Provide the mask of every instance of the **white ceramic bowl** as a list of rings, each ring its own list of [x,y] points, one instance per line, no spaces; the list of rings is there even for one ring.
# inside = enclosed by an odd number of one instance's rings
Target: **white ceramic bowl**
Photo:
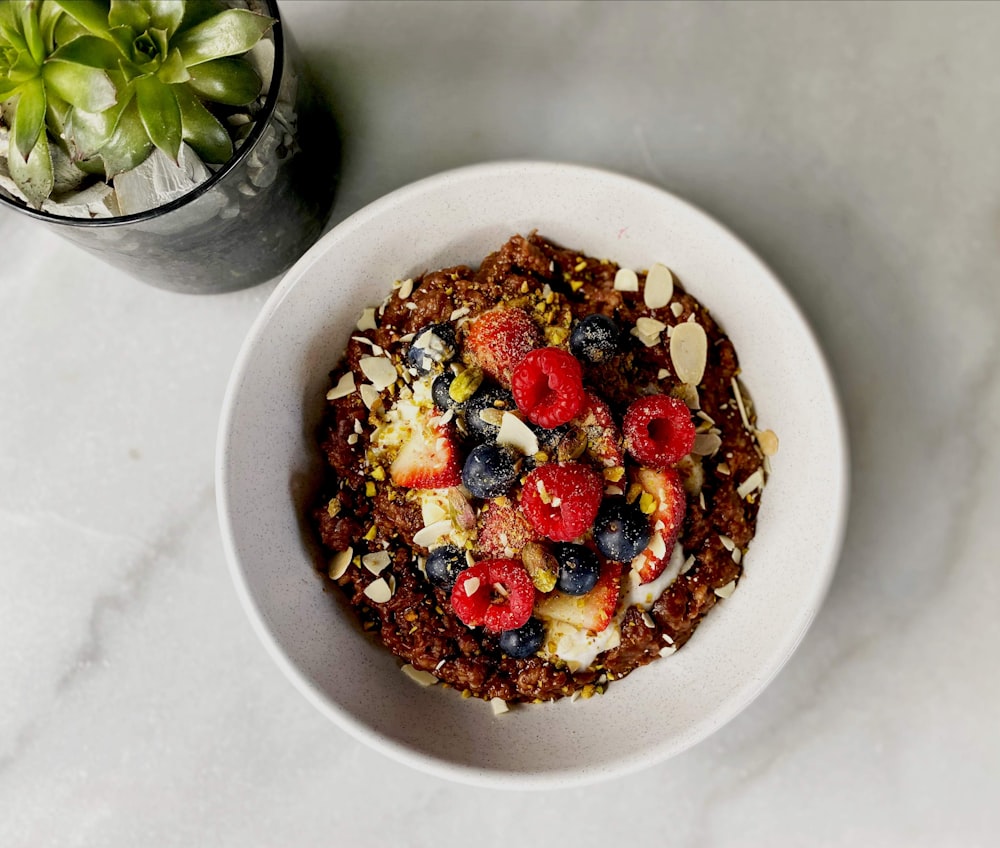
[[[707,215],[658,188],[616,174],[564,164],[512,162],[478,165],[440,174],[396,191],[356,213],[325,236],[292,268],[271,296],[243,345],[230,381],[221,420],[217,456],[217,492],[223,539],[238,594],[260,638],[279,665],[305,696],[340,726],[389,756],[437,775],[475,784],[515,787],[565,785],[610,777],[662,760],[698,742],[733,718],[761,692],[797,647],[821,604],[839,552],[846,514],[847,454],[842,418],[826,363],[803,317],[775,277],[747,247]],[[762,425],[781,437],[741,582],[734,596],[716,607],[683,649],[614,683],[603,697],[522,707],[496,718],[487,704],[439,687],[422,688],[402,676],[397,659],[364,635],[336,593],[325,593],[314,569],[302,514],[320,470],[314,434],[328,380],[363,306],[379,303],[395,280],[458,263],[475,264],[514,233],[535,230],[556,241],[637,269],[659,261],[668,265],[724,326],[735,344]]]

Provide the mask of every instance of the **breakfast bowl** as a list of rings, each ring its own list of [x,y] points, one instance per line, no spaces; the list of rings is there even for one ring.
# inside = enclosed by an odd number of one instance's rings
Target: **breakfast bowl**
[[[706,214],[659,188],[617,174],[563,163],[511,162],[478,165],[444,173],[399,189],[358,212],[330,231],[290,270],[267,302],[241,349],[227,390],[219,431],[216,473],[221,532],[236,590],[258,636],[293,684],[327,717],[383,754],[429,773],[472,784],[511,788],[566,786],[605,779],[657,763],[695,744],[731,720],[762,691],[793,653],[819,609],[835,567],[844,530],[848,485],[845,431],[832,378],[807,323],[777,279],[744,244]],[[319,570],[319,550],[307,517],[324,471],[316,434],[330,380],[364,308],[375,306],[391,292],[393,284],[434,269],[478,262],[514,234],[534,233],[632,269],[665,262],[732,339],[761,425],[777,434],[781,449],[769,459],[770,474],[737,592],[726,595],[683,648],[615,682],[599,697],[522,704],[503,712],[442,686],[421,686],[400,671],[401,661],[370,636]]]

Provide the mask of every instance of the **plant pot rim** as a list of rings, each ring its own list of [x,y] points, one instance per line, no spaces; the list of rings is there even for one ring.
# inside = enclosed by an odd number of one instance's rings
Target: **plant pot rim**
[[[261,0],[268,9],[268,13],[275,21],[270,31],[273,40],[275,57],[268,93],[263,108],[252,129],[241,147],[231,158],[206,180],[187,193],[167,203],[138,213],[107,218],[79,218],[52,214],[29,206],[21,201],[13,199],[0,192],[0,205],[49,223],[71,227],[102,228],[121,226],[155,219],[191,203],[209,191],[244,160],[249,156],[261,137],[269,119],[275,110],[284,70],[284,40],[277,0]]]

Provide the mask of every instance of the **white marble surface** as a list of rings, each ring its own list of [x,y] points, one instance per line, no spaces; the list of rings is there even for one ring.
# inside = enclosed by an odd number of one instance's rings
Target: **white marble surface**
[[[229,370],[244,334],[273,286],[212,298],[178,297],[135,283],[21,217],[0,213],[0,846],[411,845],[607,844],[655,828],[680,846],[986,846],[1000,839],[1000,699],[995,644],[1000,637],[1000,561],[992,534],[1000,508],[1000,387],[996,338],[1000,316],[1000,14],[997,4],[888,5],[348,4],[283,2],[287,22],[335,103],[347,145],[336,220],[401,184],[444,168],[489,159],[525,156],[600,164],[656,182],[700,204],[743,236],[776,269],[814,324],[842,387],[853,450],[853,502],[844,555],[827,603],[798,653],[764,695],[720,733],[674,760],[611,784],[539,795],[468,789],[397,767],[325,721],[287,684],[252,634],[230,586],[216,525],[212,469],[216,422]]]

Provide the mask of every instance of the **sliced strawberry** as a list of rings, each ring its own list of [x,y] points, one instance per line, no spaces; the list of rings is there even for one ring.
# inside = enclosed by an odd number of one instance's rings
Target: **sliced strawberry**
[[[497,308],[481,314],[470,323],[465,338],[465,346],[471,353],[482,370],[496,380],[505,388],[510,388],[510,378],[515,366],[524,359],[526,354],[541,345],[542,339],[538,326],[524,310],[516,308]]]
[[[564,622],[588,631],[599,632],[607,628],[613,618],[619,602],[620,588],[621,564],[606,559],[602,564],[600,579],[592,590],[583,596],[568,595],[557,591],[545,596],[540,596],[535,605],[535,612],[541,618]]]
[[[608,406],[594,394],[588,391],[585,395],[584,404],[576,418],[571,422],[573,426],[583,429],[587,437],[586,453],[602,467],[624,466],[624,455],[621,444],[621,435]]]
[[[537,541],[540,537],[516,503],[512,503],[508,498],[502,497],[492,501],[484,508],[478,538],[478,546],[480,553],[484,556],[496,558],[519,557],[523,548],[528,542]]]
[[[402,447],[390,467],[390,477],[397,486],[408,488],[446,488],[461,485],[461,465],[452,432],[448,426],[434,426],[422,421],[414,429],[410,438]]]
[[[477,563],[461,572],[457,578],[451,594],[452,607],[460,619],[469,626],[484,626],[491,631],[500,632],[519,628],[530,619],[534,605],[535,589],[531,579],[520,562],[509,559],[490,559]]]
[[[669,563],[677,536],[680,531],[686,511],[686,501],[683,486],[678,472],[673,469],[656,470],[647,468],[639,468],[635,479],[641,486],[644,492],[640,500],[641,507],[644,499],[656,499],[652,511],[649,515],[652,533],[648,546],[632,561],[632,569],[637,572],[641,583],[647,583],[657,578]]]

